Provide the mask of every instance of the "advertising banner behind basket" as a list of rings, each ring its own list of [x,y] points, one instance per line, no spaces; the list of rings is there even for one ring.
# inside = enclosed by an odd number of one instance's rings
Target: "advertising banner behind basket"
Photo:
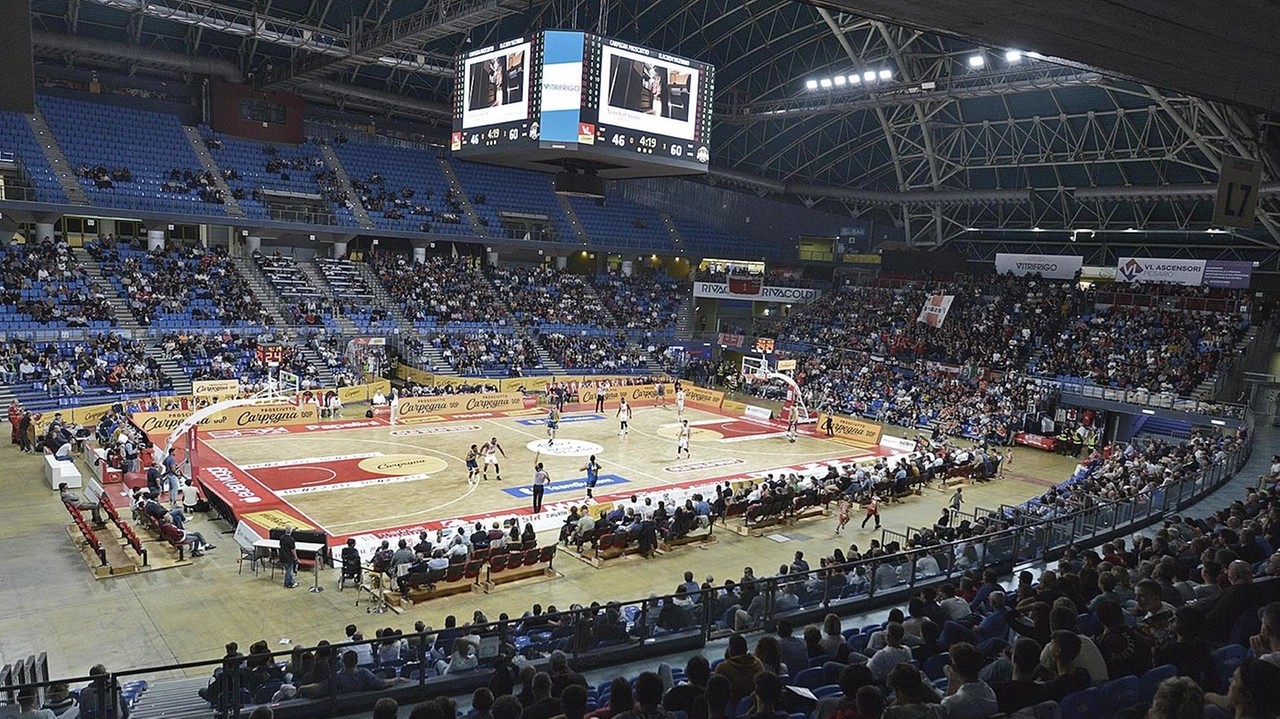
[[[507,392],[498,392],[401,398],[396,404],[393,420],[400,420],[433,415],[462,414],[472,412],[495,412],[517,410],[526,408],[526,398],[519,393]],[[536,406],[536,398],[531,398],[528,406]]]
[[[879,444],[883,433],[883,427],[876,423],[838,415],[830,415],[826,413],[820,413],[818,420],[819,431],[825,431],[826,423],[830,420],[832,424],[832,432],[837,437],[873,447]]]
[[[651,403],[656,401],[657,392],[655,384],[631,385],[615,385],[608,386],[606,391],[605,402],[610,405],[616,405],[622,397],[626,397],[629,403]],[[584,386],[579,388],[578,403],[594,405],[596,398],[596,390],[594,386]],[[665,395],[667,402],[672,402],[674,395],[674,384],[664,384]]]
[[[238,398],[240,391],[240,383],[238,379],[225,379],[223,380],[201,380],[192,382],[193,395],[197,397],[216,397],[222,399]]]
[[[1000,275],[1011,274],[1018,276],[1029,276],[1038,274],[1047,279],[1073,279],[1084,263],[1081,256],[997,253],[995,263],[996,272]]]
[[[917,322],[923,322],[932,327],[938,328],[942,327],[954,299],[954,295],[931,295],[925,302],[917,318]]]
[[[1253,263],[1234,261],[1173,259],[1169,258],[1151,258],[1121,257],[1118,261],[1115,281],[1129,283],[1158,283],[1227,288],[1249,288]]]
[[[761,286],[757,293],[743,294],[734,292],[728,283],[704,282],[694,282],[694,297],[714,297],[729,299],[755,299],[788,303],[808,303],[817,299],[821,294],[821,290],[812,288]]]

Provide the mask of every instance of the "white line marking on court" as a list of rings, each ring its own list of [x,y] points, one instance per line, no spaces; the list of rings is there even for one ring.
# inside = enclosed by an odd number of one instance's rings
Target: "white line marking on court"
[[[249,470],[265,468],[277,468],[294,469],[293,465],[316,464],[354,459],[363,459],[382,455],[376,453],[364,453],[284,460],[272,462],[238,465],[242,470]]]
[[[734,443],[751,441],[763,439],[782,437],[787,436],[787,432],[777,432],[753,435],[744,435],[733,437],[727,437],[713,440],[718,443]]]

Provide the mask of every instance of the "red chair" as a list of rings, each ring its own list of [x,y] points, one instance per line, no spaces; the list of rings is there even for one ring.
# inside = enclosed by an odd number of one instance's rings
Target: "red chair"
[[[451,564],[446,572],[445,581],[450,583],[459,581],[463,579],[465,574],[465,566],[462,564]]]
[[[539,560],[541,563],[552,564],[555,555],[557,550],[553,544],[545,547],[540,550],[540,556]]]
[[[476,560],[474,559],[465,565],[464,577],[476,581],[485,562],[482,560]]]
[[[478,548],[473,550],[471,558],[472,561],[485,561],[490,555],[490,548]]]
[[[490,557],[488,564],[490,577],[491,576],[496,573],[501,573],[507,569],[508,559],[508,555],[504,553]]]
[[[523,565],[527,567],[529,566],[533,566],[539,563],[541,555],[541,549],[535,548],[526,552],[524,556]]]

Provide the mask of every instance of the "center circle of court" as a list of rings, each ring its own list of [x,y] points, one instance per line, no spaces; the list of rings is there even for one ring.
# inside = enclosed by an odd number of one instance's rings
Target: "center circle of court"
[[[358,463],[359,468],[370,473],[392,476],[400,476],[412,474],[434,474],[442,471],[448,466],[446,461],[437,457],[414,454],[388,454],[365,458]]]
[[[527,450],[546,455],[559,456],[583,457],[603,453],[604,447],[598,444],[581,440],[561,439],[550,444],[545,440],[535,440],[526,444]]]
[[[695,441],[710,440],[717,440],[722,438],[726,435],[718,431],[699,426],[690,425],[690,439]],[[674,439],[679,436],[680,427],[675,425],[665,425],[657,428],[657,435],[664,437]]]

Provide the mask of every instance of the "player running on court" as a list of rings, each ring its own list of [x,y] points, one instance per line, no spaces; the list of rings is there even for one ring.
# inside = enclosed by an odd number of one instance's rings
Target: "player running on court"
[[[678,460],[683,450],[686,458],[690,458],[690,450],[689,446],[691,435],[691,430],[689,426],[688,420],[682,420],[682,424],[679,430],[677,438],[677,458]]]
[[[621,398],[619,407],[615,416],[620,420],[620,428],[617,436],[629,435],[629,423],[632,413],[631,407],[627,403],[625,398]]]
[[[472,444],[466,457],[466,466],[468,470],[468,484],[475,484],[480,473],[478,460],[479,456],[479,451],[476,444]]]
[[[499,443],[496,437],[492,437],[490,441],[483,446],[482,451],[484,459],[484,464],[482,478],[487,481],[488,477],[488,471],[490,464],[494,467],[497,481],[501,481],[501,474],[500,465],[498,459],[498,454],[501,454],[504,459],[507,458],[505,452]]]
[[[841,496],[838,505],[837,513],[838,517],[838,523],[834,534],[840,534],[841,530],[847,525],[850,519],[852,508],[852,500],[847,494]]]
[[[601,466],[597,460],[594,454],[590,456],[588,463],[581,467],[579,471],[586,471],[586,499],[593,499],[593,490],[598,481]]]
[[[561,411],[557,405],[553,404],[550,409],[546,424],[547,432],[549,437],[548,446],[553,445],[561,416]]]

